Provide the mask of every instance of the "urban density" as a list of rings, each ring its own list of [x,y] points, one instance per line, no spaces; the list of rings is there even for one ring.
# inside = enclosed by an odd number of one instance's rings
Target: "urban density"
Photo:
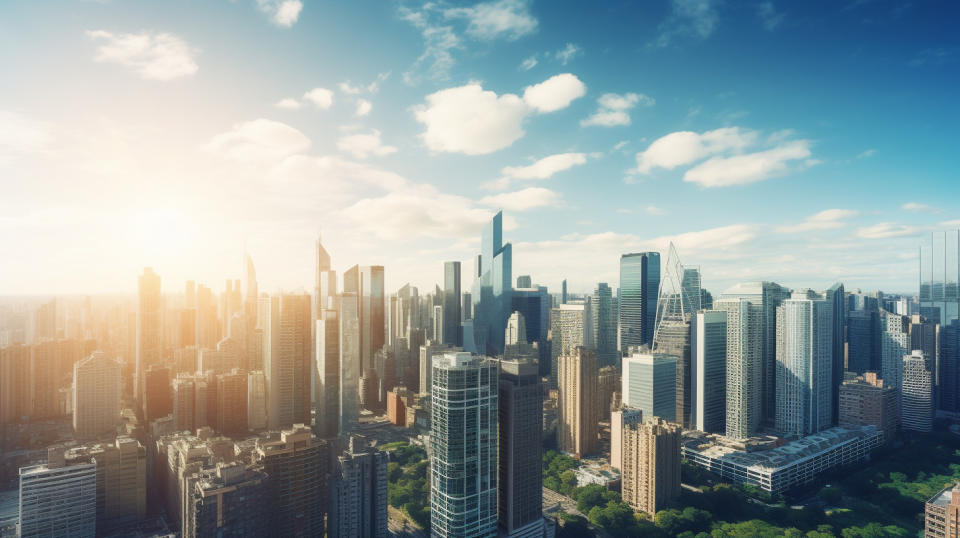
[[[464,0],[323,3],[306,0],[88,2],[10,0],[0,7],[0,72],[13,83],[0,88],[0,353],[0,538],[171,538],[286,537],[375,538],[766,537],[827,538],[960,537],[960,219],[960,185],[956,181],[958,10],[946,3],[789,2]]]

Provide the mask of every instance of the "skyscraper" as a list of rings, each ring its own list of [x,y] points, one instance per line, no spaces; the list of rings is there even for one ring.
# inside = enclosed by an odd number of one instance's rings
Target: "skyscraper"
[[[31,413],[30,385],[30,347],[19,344],[0,348],[0,425],[18,422]]]
[[[840,283],[836,283],[824,292],[824,298],[831,305],[832,327],[831,335],[832,343],[831,347],[832,363],[831,396],[831,425],[837,425],[839,411],[838,404],[840,387],[844,379],[845,363],[845,336],[844,332],[846,323],[846,300],[844,286]]]
[[[361,374],[374,366],[373,360],[375,352],[381,349],[385,342],[386,326],[384,284],[384,266],[352,266],[344,275],[344,293],[355,293],[358,300],[358,313],[360,342],[358,370]]]
[[[721,434],[725,432],[726,406],[726,363],[727,339],[726,311],[703,310],[696,313],[691,336],[692,345],[691,356],[692,367],[691,372],[692,384],[691,404],[693,416],[693,428],[704,432]]]
[[[430,445],[432,457],[430,461],[431,496],[431,532],[434,537],[496,537],[497,522],[498,430],[498,362],[467,352],[449,352],[434,358],[432,366],[431,413]]]
[[[622,254],[620,261],[620,295],[619,306],[620,346],[621,352],[628,352],[630,347],[652,344],[660,279],[660,254],[656,252]]]
[[[503,337],[507,319],[511,312],[512,272],[512,245],[508,243],[504,244],[502,238],[502,212],[498,212],[483,230],[481,242],[481,253],[477,259],[471,296],[473,303],[471,320],[463,323],[463,346],[467,351],[491,355],[497,355],[503,352]]]
[[[248,433],[248,375],[238,369],[234,369],[229,373],[220,374],[216,376],[217,388],[216,392],[217,402],[216,407],[217,417],[216,422],[218,430],[226,435],[233,436]]]
[[[187,509],[187,518],[195,536],[266,536],[270,534],[268,509],[270,505],[267,486],[269,478],[260,465],[245,465],[235,462],[217,464],[214,468],[203,469],[199,473],[190,497],[186,499]]]
[[[714,301],[714,309],[726,312],[727,317],[726,390],[726,436],[741,439],[754,435],[758,430],[761,424],[763,398],[762,394],[762,368],[764,348],[764,308],[747,298],[729,298],[725,297]]]
[[[596,354],[601,367],[618,364],[619,355],[617,345],[617,318],[611,288],[605,283],[599,283],[594,290],[592,298],[592,314],[593,332],[595,339]]]
[[[516,280],[516,288],[532,288],[532,279],[530,275],[519,275]]]
[[[885,386],[893,388],[900,392],[902,384],[903,357],[910,353],[910,322],[909,317],[881,310],[880,314],[881,332],[881,366],[880,373]]]
[[[563,355],[570,354],[578,347],[582,347],[592,350],[596,347],[593,331],[591,301],[588,297],[583,304],[563,304],[551,310],[551,320],[552,328],[550,387],[554,388],[558,386],[558,358]]]
[[[120,413],[122,389],[121,368],[117,361],[109,358],[102,352],[95,352],[89,357],[80,361],[74,365],[73,418],[74,435],[79,439],[92,438],[115,431],[120,421]]]
[[[96,533],[96,466],[94,462],[66,466],[62,449],[50,448],[48,463],[19,468],[19,536],[24,538],[64,536],[83,538],[93,538]]]
[[[680,496],[681,447],[681,427],[658,417],[650,417],[639,423],[630,424],[624,427],[622,445],[622,499],[633,508],[652,515]]]
[[[498,522],[501,532],[509,536],[542,536],[543,523],[542,510],[542,458],[541,453],[543,421],[543,395],[536,361],[522,360],[501,360],[499,379],[499,484],[499,513]]]
[[[777,308],[777,367],[775,428],[784,435],[800,437],[818,432],[832,426],[833,333],[834,329],[832,303],[808,290],[799,290]]]
[[[329,537],[334,538],[384,538],[388,537],[387,526],[387,454],[369,446],[365,439],[359,436],[351,436],[347,450],[337,458],[337,468],[334,475],[336,483],[333,487],[333,496],[330,513]]]
[[[921,245],[919,266],[920,278],[919,298],[920,302],[920,314],[943,326],[948,326],[954,321],[960,319],[960,230],[932,232],[930,244]]]
[[[139,277],[138,286],[137,331],[135,394],[140,404],[144,405],[143,389],[145,381],[145,373],[150,366],[161,364],[162,355],[162,315],[161,278],[150,268],[145,268],[143,274]]]
[[[339,431],[340,403],[340,327],[339,312],[335,310],[324,310],[316,321],[315,395],[314,399],[316,411],[315,416],[316,423],[315,427],[317,435],[322,438],[336,437]]]
[[[267,428],[267,407],[266,382],[264,373],[260,370],[256,370],[248,373],[247,386],[247,406],[248,428],[253,431],[258,431]]]
[[[931,432],[935,410],[934,401],[932,362],[919,350],[915,350],[910,354],[903,355],[901,395],[901,424],[903,429],[922,432]]]
[[[338,431],[340,436],[344,436],[351,432],[359,424],[360,408],[360,396],[359,392],[360,374],[360,351],[361,347],[360,336],[359,298],[354,292],[345,292],[340,296],[339,330],[340,339],[338,372],[339,376],[339,402]]]
[[[550,356],[550,348],[548,344],[548,334],[550,327],[549,319],[552,300],[545,285],[536,287],[520,288],[512,290],[511,311],[520,313],[524,316],[526,329],[526,342],[537,344],[539,353],[539,370],[541,376],[548,374],[551,365]]]
[[[444,262],[443,329],[444,337],[442,341],[447,344],[455,346],[462,346],[461,313],[461,265],[459,261]]]
[[[284,294],[272,297],[267,304],[266,326],[264,330],[264,370],[268,403],[268,428],[281,429],[297,423],[310,423],[310,388],[312,367],[309,323],[311,316],[309,295]]]
[[[868,371],[879,371],[881,362],[880,358],[881,354],[880,322],[879,313],[876,309],[870,310],[854,310],[848,312],[846,329],[847,339],[847,370],[860,374],[864,374]]]
[[[677,357],[670,355],[642,353],[635,349],[631,354],[622,359],[621,394],[623,406],[639,410],[646,417],[658,416],[672,422],[676,422],[676,391]]]
[[[558,395],[559,421],[558,450],[569,453],[578,459],[596,452],[598,448],[599,399],[598,394],[598,364],[595,353],[590,349],[579,346],[558,356]]]

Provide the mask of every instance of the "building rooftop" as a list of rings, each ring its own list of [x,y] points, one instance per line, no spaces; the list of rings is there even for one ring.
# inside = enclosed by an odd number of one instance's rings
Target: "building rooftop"
[[[948,486],[939,492],[927,502],[927,504],[939,506],[946,506],[950,504],[955,492],[960,496],[960,483],[950,486]]]

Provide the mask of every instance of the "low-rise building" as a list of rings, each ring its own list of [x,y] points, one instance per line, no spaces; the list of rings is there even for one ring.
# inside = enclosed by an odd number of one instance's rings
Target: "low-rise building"
[[[960,483],[943,489],[926,502],[925,509],[925,521],[924,538],[941,538],[956,537],[960,531]]]

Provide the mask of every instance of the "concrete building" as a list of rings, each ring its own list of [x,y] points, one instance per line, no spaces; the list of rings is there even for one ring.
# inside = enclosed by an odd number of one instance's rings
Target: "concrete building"
[[[340,332],[339,311],[334,309],[324,309],[315,323],[315,330],[316,342],[315,347],[314,386],[315,427],[317,435],[322,438],[330,438],[338,436],[340,411]]]
[[[276,430],[289,427],[296,423],[310,423],[312,365],[310,336],[311,303],[309,295],[286,294],[272,297],[260,306],[264,306],[264,371],[266,383],[268,427]]]
[[[18,422],[28,417],[31,411],[30,386],[30,355],[28,346],[17,344],[0,348],[0,425]]]
[[[649,417],[642,422],[627,425],[623,432],[622,446],[621,493],[623,500],[633,508],[644,512],[652,516],[680,495],[681,445],[681,427],[657,417]]]
[[[217,388],[216,392],[217,402],[216,408],[217,416],[217,430],[229,436],[238,436],[247,433],[249,429],[248,408],[248,375],[238,369],[234,369],[229,373],[224,373],[216,376]]]
[[[245,465],[238,462],[216,464],[214,468],[201,469],[193,483],[194,488],[187,500],[187,515],[190,532],[184,534],[185,538],[196,538],[212,536],[269,536],[272,530],[268,525],[269,519],[267,511],[271,505],[271,500],[268,496],[268,477],[260,465]]]
[[[344,454],[338,457],[334,495],[332,501],[328,534],[331,538],[384,538],[388,537],[387,524],[387,454],[369,446],[363,437],[354,435],[350,438],[348,447]]]
[[[167,416],[173,412],[171,381],[174,376],[169,367],[157,365],[151,365],[145,372],[142,392],[143,396],[143,407],[144,421],[149,422]]]
[[[876,372],[867,372],[863,375],[847,380],[841,385],[839,395],[839,426],[852,427],[872,425],[883,432],[885,441],[890,442],[899,428],[899,407],[898,403],[899,395],[894,388],[884,386],[883,380],[878,378]]]
[[[595,346],[592,321],[591,301],[588,297],[585,302],[578,304],[562,304],[557,308],[551,309],[551,357],[550,388],[558,388],[558,361],[560,356],[574,353],[577,347],[593,350]]]
[[[339,326],[340,343],[339,348],[339,400],[338,435],[347,436],[359,424],[360,408],[361,346],[360,323],[360,298],[355,292],[344,292],[340,299]]]
[[[932,431],[935,410],[932,366],[929,359],[919,350],[915,350],[911,353],[903,356],[901,395],[900,407],[901,413],[901,425],[904,430],[927,432]]]
[[[622,472],[623,460],[622,450],[624,431],[629,426],[642,422],[643,416],[642,411],[626,407],[622,407],[611,411],[611,434],[610,457],[610,464],[612,468]]]
[[[925,526],[923,534],[925,538],[955,538],[960,535],[960,483],[944,488],[925,503]]]
[[[92,538],[96,535],[97,495],[97,464],[93,462],[67,466],[62,451],[56,447],[50,451],[48,463],[19,468],[19,538],[57,538],[66,536],[82,538]]]
[[[258,370],[247,373],[247,406],[248,430],[257,431],[267,428],[267,422],[266,382],[263,372]]]
[[[620,374],[616,366],[611,365],[601,367],[598,372],[598,420],[602,422],[608,422],[610,419],[610,414],[613,407],[613,395],[621,390],[622,383]]]
[[[759,429],[762,421],[764,406],[764,381],[766,344],[765,333],[766,312],[766,298],[761,306],[746,298],[727,298],[726,293],[723,298],[714,301],[714,309],[725,312],[727,318],[726,389],[726,411],[725,424],[727,436],[742,439],[754,435]],[[773,369],[771,364],[769,370]]]
[[[400,387],[387,392],[386,401],[387,418],[392,424],[403,427],[413,425],[407,423],[406,419],[407,415],[407,408],[413,404],[413,394],[404,387]]]
[[[434,358],[432,363],[431,418],[430,434],[431,532],[434,537],[494,537],[497,531],[498,495],[497,486],[498,464],[498,365],[496,361],[466,352],[448,352]]]
[[[600,403],[598,399],[598,366],[596,356],[592,350],[582,347],[577,347],[560,356],[558,360],[558,400],[559,416],[558,449],[568,453],[579,459],[587,455],[595,453],[599,448],[598,436],[599,430]]]
[[[691,381],[692,389],[691,400],[693,429],[711,433],[725,433],[726,424],[726,364],[727,338],[726,312],[714,310],[702,310],[696,313],[691,328]]]
[[[103,352],[95,352],[89,357],[75,364],[73,376],[73,425],[75,438],[88,439],[115,432],[120,420],[121,397],[122,391],[121,366],[116,360],[108,358]]]
[[[96,463],[96,515],[98,534],[104,534],[109,530],[140,521],[146,516],[146,477],[147,473],[146,450],[137,440],[127,437],[118,437],[111,443],[96,444],[69,448],[59,448],[67,466]]]
[[[543,536],[542,497],[542,462],[543,392],[536,360],[500,360],[498,429],[499,433],[498,527],[501,533],[510,536]]]
[[[881,331],[881,363],[880,374],[885,386],[901,391],[904,361],[903,357],[911,353],[910,336],[910,317],[892,313],[882,309],[880,313]]]
[[[676,421],[676,379],[677,357],[669,355],[644,353],[634,350],[629,356],[625,356],[622,361],[621,394],[623,406],[640,410],[647,417],[657,416],[669,421]]]
[[[37,343],[30,347],[30,398],[32,407],[30,415],[32,419],[53,418],[61,414],[57,400],[57,396],[60,385],[59,381],[60,357],[60,347],[57,341],[49,340]]]
[[[147,421],[156,417],[148,415],[145,405],[144,389],[146,372],[152,366],[160,366],[162,358],[162,309],[161,278],[150,268],[145,268],[143,273],[138,280],[138,299],[136,321],[136,362],[134,392]]]

